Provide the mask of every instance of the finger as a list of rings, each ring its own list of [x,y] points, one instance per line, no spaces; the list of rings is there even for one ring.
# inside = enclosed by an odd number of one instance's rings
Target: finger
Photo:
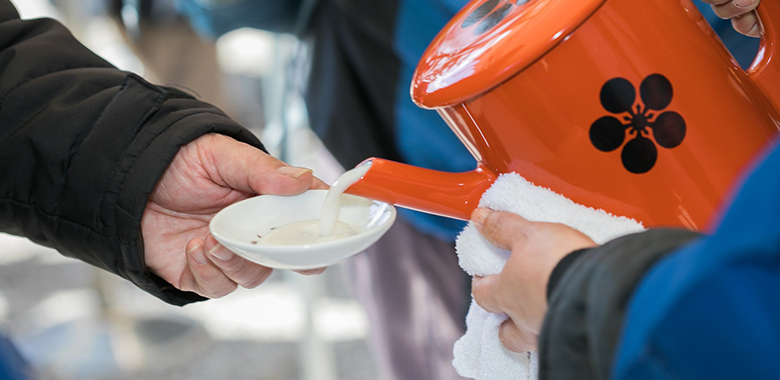
[[[499,339],[505,347],[511,351],[519,353],[535,350],[537,345],[537,337],[529,332],[526,332],[520,329],[515,322],[510,319],[501,324],[499,331]]]
[[[305,270],[294,271],[300,274],[308,276],[321,274],[325,272],[327,268],[317,268],[319,269]]]
[[[213,163],[213,168],[216,172],[216,176],[231,188],[246,192],[260,194],[291,195],[299,194],[310,188],[314,178],[311,169],[289,166],[264,152],[256,148],[222,135],[214,135],[211,139],[205,140],[203,149]]]
[[[719,17],[723,19],[729,19],[754,11],[759,4],[759,0],[734,0],[721,4],[712,6],[714,13]]]
[[[732,18],[731,20],[733,28],[738,32],[744,35],[752,37],[760,37],[760,29],[757,18],[756,12],[751,12]]]
[[[522,217],[516,214],[505,212],[495,211],[485,208],[477,208],[472,214],[471,219],[486,239],[495,246],[502,249],[511,250],[515,243],[526,236],[526,232],[531,223]]]
[[[182,275],[181,284],[183,290],[192,291],[208,298],[220,298],[230,293],[236,289],[237,284],[224,275],[221,270],[207,259],[203,241],[202,239],[192,239],[187,246],[187,257],[188,267]]]
[[[474,277],[472,281],[472,294],[476,303],[485,310],[492,313],[506,313],[501,306],[500,298],[499,300],[497,285],[498,275],[491,275],[493,276],[479,277]]]
[[[208,254],[210,261],[220,269],[225,276],[237,284],[245,288],[250,289],[255,288],[267,279],[272,272],[272,269],[258,264],[253,263],[239,256],[220,244],[210,234],[205,240],[204,245],[204,249]]]

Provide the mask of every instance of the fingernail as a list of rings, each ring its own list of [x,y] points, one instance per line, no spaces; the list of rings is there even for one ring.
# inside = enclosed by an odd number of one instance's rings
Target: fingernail
[[[740,8],[749,8],[756,4],[757,0],[735,0],[734,3],[735,7]]]
[[[284,166],[277,169],[278,173],[283,175],[297,179],[306,174],[307,173],[311,173],[312,171],[311,169],[296,167],[288,166]]]
[[[753,26],[745,35],[753,37],[760,37],[760,33],[759,26],[758,24],[754,24]]]
[[[187,251],[188,254],[192,256],[192,257],[197,263],[201,264],[205,264],[207,263],[207,259],[204,253],[203,254],[202,244],[199,244]]]
[[[325,272],[327,268],[321,268],[319,269],[298,271],[298,273],[306,276],[310,276],[317,275],[321,274]]]
[[[491,210],[486,208],[482,208],[480,207],[475,210],[472,214],[471,218],[472,222],[478,226],[480,228],[482,228],[487,217],[490,214]]]
[[[225,248],[219,243],[214,246],[210,251],[209,249],[209,254],[219,260],[224,261],[228,261],[232,258],[234,254],[229,250]]]

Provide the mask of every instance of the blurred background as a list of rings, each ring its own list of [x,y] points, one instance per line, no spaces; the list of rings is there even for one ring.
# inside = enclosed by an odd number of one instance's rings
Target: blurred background
[[[258,289],[240,290],[222,299],[180,307],[167,305],[123,280],[18,237],[0,234],[0,328],[13,339],[42,379],[291,379],[316,380],[376,378],[375,366],[366,342],[368,322],[364,309],[352,298],[339,265],[330,268],[322,276],[306,277],[290,272],[278,271]],[[80,41],[120,69],[136,72],[154,83],[175,86],[217,106],[261,137],[271,152],[291,164],[313,168],[317,176],[330,183],[343,171],[308,128],[304,105],[295,88],[306,71],[305,47],[292,36],[245,28],[232,31],[213,41],[197,35],[177,12],[175,0],[12,0],[24,18],[51,17],[65,23]]]
[[[350,293],[343,267],[335,265],[320,276],[308,277],[279,270],[261,286],[252,290],[241,289],[225,298],[178,308],[164,303],[135,288],[130,283],[17,237],[0,234],[0,330],[13,339],[42,379],[116,379],[120,380],[163,379],[281,379],[290,380],[377,379],[377,370],[366,340],[369,329],[366,312]],[[309,129],[304,103],[299,94],[307,72],[307,46],[291,35],[246,28],[230,31],[214,29],[219,38],[198,35],[180,14],[182,4],[207,10],[216,3],[233,4],[239,0],[11,0],[24,18],[50,17],[62,21],[82,43],[121,69],[137,73],[154,83],[177,87],[219,107],[261,137],[271,153],[293,165],[313,168],[316,175],[330,184],[343,170]],[[734,42],[731,50],[745,68],[756,54],[758,40]],[[283,7],[308,0],[279,0],[268,2]],[[722,22],[719,31],[732,32],[728,22]],[[707,4],[697,2],[703,11],[709,11]],[[194,18],[197,25],[207,22]]]

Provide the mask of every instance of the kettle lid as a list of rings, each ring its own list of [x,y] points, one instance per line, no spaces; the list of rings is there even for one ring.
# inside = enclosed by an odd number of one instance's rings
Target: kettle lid
[[[485,93],[530,65],[566,38],[607,0],[475,0],[463,8],[442,30],[431,43],[421,59],[413,78],[411,91],[414,102],[424,108],[438,108],[461,103]]]

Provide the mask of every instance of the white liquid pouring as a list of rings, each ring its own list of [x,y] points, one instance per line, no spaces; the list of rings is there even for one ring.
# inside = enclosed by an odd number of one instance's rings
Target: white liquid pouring
[[[367,173],[371,166],[370,162],[352,169],[344,173],[335,181],[331,187],[323,204],[320,223],[320,236],[325,237],[329,236],[333,233],[338,215],[341,195],[351,186],[357,182]]]
[[[320,220],[306,220],[288,224],[274,229],[260,241],[265,245],[302,245],[319,243],[337,240],[356,235],[360,232],[356,227],[337,221],[339,211],[341,195],[352,185],[367,173],[371,166],[370,162],[343,173],[332,185],[323,204]]]

